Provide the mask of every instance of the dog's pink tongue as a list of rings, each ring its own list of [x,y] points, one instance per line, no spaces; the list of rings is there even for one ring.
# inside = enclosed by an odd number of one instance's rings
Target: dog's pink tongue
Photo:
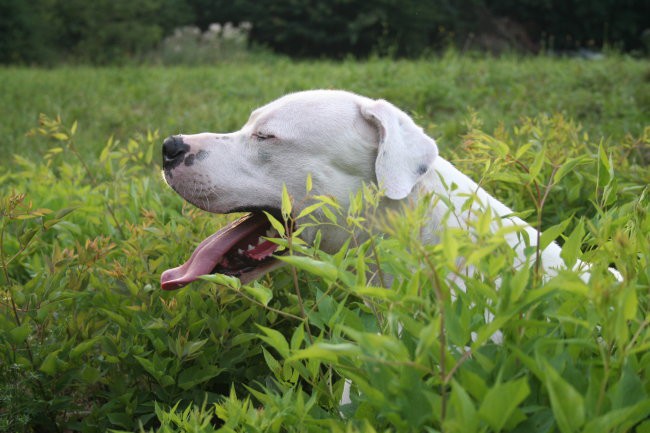
[[[195,250],[187,262],[178,267],[164,271],[161,276],[161,289],[166,290],[173,290],[182,287],[191,282],[196,280],[199,276],[209,274],[222,259],[224,254],[240,240],[268,223],[266,217],[262,215],[249,214],[229,224],[203,241]]]

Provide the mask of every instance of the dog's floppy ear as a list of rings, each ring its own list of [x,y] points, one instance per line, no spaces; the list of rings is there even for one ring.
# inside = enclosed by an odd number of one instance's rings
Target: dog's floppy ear
[[[361,107],[361,115],[377,127],[379,133],[378,154],[375,164],[375,170],[378,182],[384,188],[387,197],[395,200],[402,199],[408,196],[421,176],[428,171],[438,154],[438,150],[435,141],[424,133],[407,114],[385,100],[377,100]]]

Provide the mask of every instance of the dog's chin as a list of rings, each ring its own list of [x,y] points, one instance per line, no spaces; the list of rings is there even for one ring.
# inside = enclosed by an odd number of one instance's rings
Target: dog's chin
[[[244,283],[252,281],[283,264],[273,256],[283,253],[278,251],[278,245],[269,239],[278,237],[278,233],[273,229],[265,213],[256,207],[233,209],[229,212],[249,211],[249,213],[224,227],[201,242],[186,262],[175,268],[166,270],[161,276],[161,287],[165,290],[172,290],[177,289],[197,280],[200,276],[217,273],[237,277]],[[275,216],[280,213],[276,208],[265,208],[267,212]]]

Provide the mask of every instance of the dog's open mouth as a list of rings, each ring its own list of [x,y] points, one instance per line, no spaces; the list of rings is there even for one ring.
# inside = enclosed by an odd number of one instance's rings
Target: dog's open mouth
[[[204,240],[195,250],[189,259],[179,267],[167,270],[161,275],[161,286],[163,290],[172,290],[180,288],[196,280],[203,275],[218,273],[238,277],[245,283],[254,279],[272,269],[279,262],[272,255],[278,249],[278,245],[264,238],[272,238],[278,236],[277,232],[272,228],[265,214],[261,212],[252,212],[226,226]]]

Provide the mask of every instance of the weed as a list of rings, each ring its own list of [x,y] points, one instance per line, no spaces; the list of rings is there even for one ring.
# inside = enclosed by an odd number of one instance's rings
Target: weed
[[[445,231],[438,245],[423,245],[416,235],[433,196],[418,207],[382,216],[375,211],[380,193],[368,185],[352,198],[349,210],[320,195],[298,205],[283,193],[283,221],[273,221],[284,237],[276,241],[289,250],[286,267],[249,285],[219,275],[172,293],[158,291],[161,270],[183,260],[202,234],[229,218],[198,212],[162,186],[154,159],[159,139],[152,131],[121,142],[111,137],[95,155],[78,151],[79,130],[58,118],[43,117],[34,134],[49,147],[41,161],[15,155],[11,170],[2,175],[0,210],[0,379],[0,431],[198,431],[361,431],[626,431],[647,428],[650,331],[648,318],[650,267],[648,173],[634,152],[650,145],[646,132],[616,142],[592,138],[564,115],[540,116],[486,133],[477,120],[471,121],[462,146],[454,151],[458,165],[544,230],[543,243],[556,238],[564,244],[563,258],[569,266],[579,259],[592,263],[589,284],[568,270],[547,281],[536,276],[535,268],[517,268],[501,234],[480,230],[486,221],[477,223],[475,239],[460,231]],[[337,224],[350,233],[350,241],[334,254],[327,254],[299,240],[300,230],[318,229],[319,224]],[[345,380],[352,380],[352,404],[339,406]],[[470,278],[458,264],[470,263],[479,271]],[[607,269],[613,264],[625,278],[617,283]],[[489,339],[498,329],[504,335],[501,345]],[[528,253],[532,264],[538,252]]]

